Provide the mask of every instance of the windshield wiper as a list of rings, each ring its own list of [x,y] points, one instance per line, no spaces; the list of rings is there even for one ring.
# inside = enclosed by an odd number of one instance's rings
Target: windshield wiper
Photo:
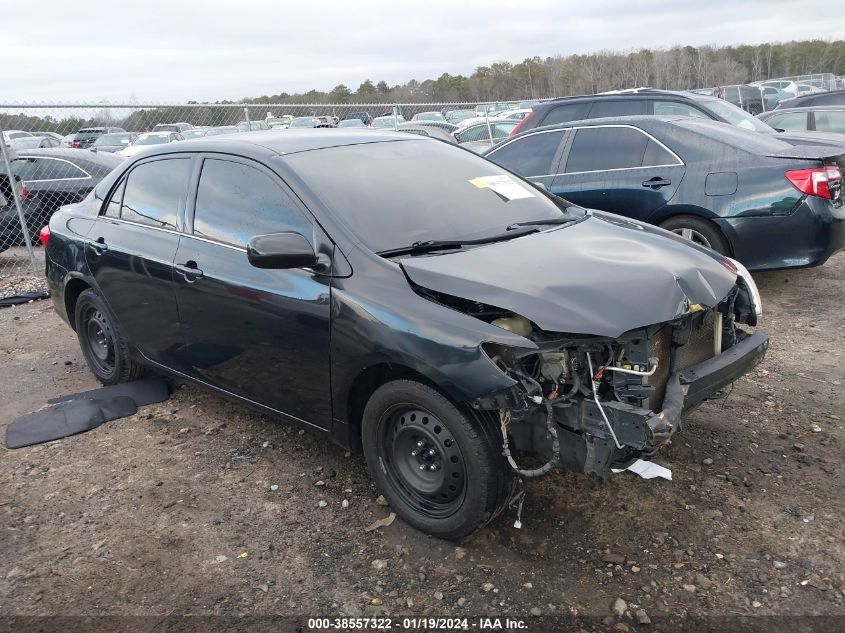
[[[485,244],[506,240],[537,232],[537,228],[526,226],[527,227],[516,227],[524,230],[515,233],[509,228],[507,232],[481,238],[462,240],[438,240],[418,241],[406,246],[380,251],[377,254],[383,257],[391,257],[410,254],[418,254],[432,252],[442,250],[459,249],[465,246]]]
[[[568,224],[579,220],[580,218],[565,216],[555,218],[529,221],[514,223],[508,226],[506,230],[511,231],[521,227]]]

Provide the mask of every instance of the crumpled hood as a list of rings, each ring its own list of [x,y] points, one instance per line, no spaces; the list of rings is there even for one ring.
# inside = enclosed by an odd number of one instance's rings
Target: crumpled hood
[[[617,216],[596,213],[577,224],[449,254],[403,258],[400,263],[409,279],[424,288],[506,309],[527,318],[545,331],[613,337],[636,328],[668,321],[687,311],[690,303],[712,308],[723,299],[736,283],[736,275],[728,271],[715,256],[679,237]]]

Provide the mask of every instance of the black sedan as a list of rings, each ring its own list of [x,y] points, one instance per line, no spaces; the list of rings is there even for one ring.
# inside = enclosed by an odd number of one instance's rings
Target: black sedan
[[[845,245],[845,213],[841,171],[845,166],[845,145],[819,147],[790,145],[770,136],[747,132],[726,124],[697,118],[643,116],[600,119],[534,129],[488,151],[485,157],[576,204],[615,213],[663,227],[721,253],[733,256],[752,270],[820,265]]]
[[[46,232],[46,272],[56,310],[76,331],[89,368],[105,385],[129,381],[149,369],[195,383],[364,452],[372,477],[397,513],[414,526],[444,538],[461,538],[505,509],[517,477],[533,477],[562,466],[600,479],[665,445],[680,425],[681,415],[753,367],[766,352],[766,334],[746,334],[737,324],[756,324],[761,305],[755,285],[741,265],[665,231],[569,205],[474,154],[449,144],[414,135],[351,129],[254,133],[155,146],[120,166],[84,201],[55,213]]]
[[[22,187],[27,209],[25,215],[30,234],[34,237],[59,206],[80,201],[122,160],[114,155],[78,151],[63,148],[20,150],[11,162],[12,170]],[[10,214],[8,223],[4,224],[7,244],[23,238],[18,223]],[[0,161],[0,180],[8,186],[9,181],[4,166]]]

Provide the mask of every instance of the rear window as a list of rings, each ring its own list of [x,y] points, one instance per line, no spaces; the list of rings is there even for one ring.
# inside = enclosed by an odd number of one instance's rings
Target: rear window
[[[89,178],[89,174],[68,161],[49,158],[20,158],[12,162],[12,170],[20,179],[26,182],[70,179]]]

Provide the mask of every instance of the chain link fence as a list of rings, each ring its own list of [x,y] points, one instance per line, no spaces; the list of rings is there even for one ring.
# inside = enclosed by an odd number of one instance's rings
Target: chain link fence
[[[83,200],[106,174],[128,157],[150,145],[218,134],[244,133],[275,128],[372,126],[393,129],[416,119],[452,131],[451,125],[479,114],[483,119],[536,102],[503,102],[494,103],[320,104],[239,103],[162,105],[158,104],[0,104],[0,129],[2,152],[0,159],[0,299],[45,290],[43,252],[39,239],[40,230],[59,207]]]

